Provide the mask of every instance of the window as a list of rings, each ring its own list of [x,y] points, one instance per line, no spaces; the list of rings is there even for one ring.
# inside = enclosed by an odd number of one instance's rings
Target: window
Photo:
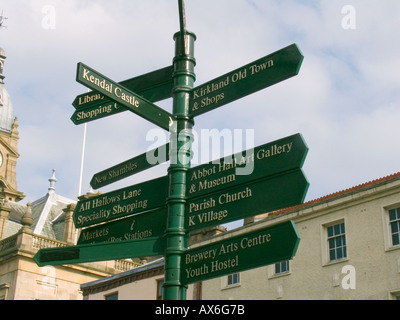
[[[157,280],[157,300],[162,300],[163,298],[163,289],[164,279],[159,279],[161,280]]]
[[[395,208],[397,209],[393,209],[389,210],[389,219],[391,236],[392,242],[392,246],[396,246],[400,245],[400,208]]]
[[[329,262],[332,262],[347,258],[346,238],[345,233],[345,226],[344,222],[327,227],[327,236],[328,244]]]
[[[290,269],[289,268],[289,260],[287,260],[275,264],[274,269],[274,274],[277,275],[289,273]]]
[[[227,287],[235,285],[240,284],[240,273],[237,273],[227,276]]]
[[[109,301],[118,300],[118,292],[105,296],[105,300]]]
[[[3,300],[7,300],[8,292],[10,288],[10,284],[9,283],[5,283],[5,284],[0,285],[0,301]]]
[[[395,292],[390,292],[390,299],[393,300],[399,300],[400,302],[400,291],[393,291]]]

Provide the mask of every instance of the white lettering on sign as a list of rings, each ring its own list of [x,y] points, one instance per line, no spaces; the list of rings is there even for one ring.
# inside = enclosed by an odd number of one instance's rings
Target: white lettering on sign
[[[257,161],[261,162],[280,155],[292,153],[293,147],[293,142],[277,144],[257,148],[257,151],[249,151],[249,154],[245,156],[234,156],[226,160],[228,162],[222,162],[209,166],[196,169],[194,168],[188,179],[189,185],[189,193],[194,196],[196,193],[217,188],[221,186],[227,186],[237,182],[238,174],[237,169],[244,166],[254,168]],[[220,177],[225,173],[227,175]],[[228,174],[231,170],[232,174]],[[266,162],[264,166],[266,167]]]
[[[252,190],[248,187],[247,186],[246,190],[235,193],[227,193],[220,196],[218,201],[221,205],[229,203],[235,202],[252,197]]]
[[[222,221],[228,217],[229,212],[227,209],[217,210],[213,209],[219,205],[222,205],[232,203],[253,197],[252,188],[247,187],[243,190],[238,192],[230,193],[225,193],[221,195],[216,199],[212,197],[204,199],[202,202],[193,202],[189,204],[189,212],[188,219],[189,227],[197,225],[214,221]]]
[[[140,103],[135,96],[130,94],[126,92],[121,88],[117,86],[114,89],[114,85],[105,79],[99,78],[93,75],[91,71],[83,67],[82,70],[82,79],[93,84],[97,87],[113,95],[118,100],[122,101],[131,105],[137,108],[140,108]]]
[[[268,246],[272,240],[272,235],[266,231],[255,235],[251,235],[237,238],[213,247],[192,253],[190,252],[185,254],[184,258],[185,268],[185,275],[188,280],[201,276],[211,274],[215,272],[226,271],[240,267],[240,257],[243,252],[254,247]]]
[[[78,103],[79,107],[80,106],[99,100],[103,100],[104,99],[104,95],[99,94],[95,94],[93,95],[87,95],[79,96]]]
[[[100,116],[106,115],[110,113],[114,110],[120,109],[119,108],[118,104],[114,103],[116,104],[112,104],[104,106],[100,106],[94,109],[95,110],[85,111],[81,111],[77,113],[77,115],[76,120],[79,121],[87,119],[94,119]]]
[[[240,70],[235,72],[228,75],[222,79],[221,78],[215,81],[200,87],[193,91],[193,101],[194,101],[191,112],[194,112],[202,108],[208,107],[212,105],[218,104],[226,98],[228,94],[227,90],[232,84],[236,84],[242,81],[269,69],[274,67],[274,59],[269,59],[269,60],[248,66]]]
[[[76,213],[76,225],[79,226],[85,225],[88,223],[92,224],[97,222],[99,223],[109,219],[109,218],[127,214],[138,209],[147,209],[148,205],[148,200],[146,199],[134,199],[139,197],[143,198],[143,193],[141,188],[133,188],[131,189],[125,189],[111,195],[105,195],[84,201],[78,202]]]

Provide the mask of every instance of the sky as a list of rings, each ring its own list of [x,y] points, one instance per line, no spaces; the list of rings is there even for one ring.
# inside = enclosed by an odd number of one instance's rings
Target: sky
[[[305,1],[227,0],[186,0],[187,28],[198,36],[195,45],[197,86],[292,44],[296,43],[305,58],[298,76],[195,118],[195,131],[228,129],[240,135],[254,129],[254,146],[260,145],[298,133],[302,134],[310,150],[302,170],[311,184],[305,201],[311,200],[395,173],[400,171],[400,75],[400,2],[396,0],[309,0]],[[89,191],[89,183],[94,174],[148,151],[157,141],[151,135],[156,126],[132,113],[126,112],[89,123],[86,132],[82,184],[80,180],[84,127],[74,125],[70,119],[75,110],[71,104],[77,95],[87,92],[86,88],[75,81],[78,62],[82,62],[117,82],[170,66],[174,57],[174,35],[179,29],[178,1],[174,0],[63,0],[0,0],[0,8],[7,19],[0,33],[0,47],[6,51],[5,85],[11,97],[15,114],[18,118],[20,136],[17,169],[18,189],[26,195],[24,202],[33,201],[47,194],[52,170],[56,168],[56,193],[72,199]],[[101,189],[103,193],[129,186],[167,174],[168,165],[164,164]],[[172,98],[155,104],[172,113]]]

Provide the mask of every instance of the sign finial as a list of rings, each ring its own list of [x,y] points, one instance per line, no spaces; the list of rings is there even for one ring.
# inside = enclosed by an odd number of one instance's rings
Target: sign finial
[[[187,51],[186,50],[185,36],[186,32],[186,22],[185,5],[184,0],[178,0],[179,8],[180,26],[180,34],[181,46],[184,50],[183,52]]]
[[[180,25],[180,30],[182,34],[185,34],[186,30],[186,20],[185,7],[184,0],[178,0],[179,6]]]

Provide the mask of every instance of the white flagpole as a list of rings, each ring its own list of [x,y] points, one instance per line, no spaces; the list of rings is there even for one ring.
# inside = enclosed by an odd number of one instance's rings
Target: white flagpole
[[[82,147],[82,153],[81,162],[80,175],[78,192],[78,196],[79,198],[82,194],[82,187],[83,173],[84,161],[85,151],[86,139],[87,127],[87,123],[85,123],[84,126],[83,142]],[[77,243],[78,238],[80,229],[76,229],[75,232],[75,243]]]
[[[86,141],[87,127],[87,123],[85,123],[84,126],[83,142],[82,147],[81,168],[80,166],[80,178],[79,183],[78,196],[81,196],[82,194],[82,189],[83,173],[84,163],[85,151]]]
[[[82,194],[82,188],[83,174],[84,162],[86,143],[87,127],[87,123],[85,123],[84,126],[84,130],[82,148],[82,155],[81,160],[80,175],[78,192],[78,196],[81,196]],[[89,88],[87,92],[90,92]]]

